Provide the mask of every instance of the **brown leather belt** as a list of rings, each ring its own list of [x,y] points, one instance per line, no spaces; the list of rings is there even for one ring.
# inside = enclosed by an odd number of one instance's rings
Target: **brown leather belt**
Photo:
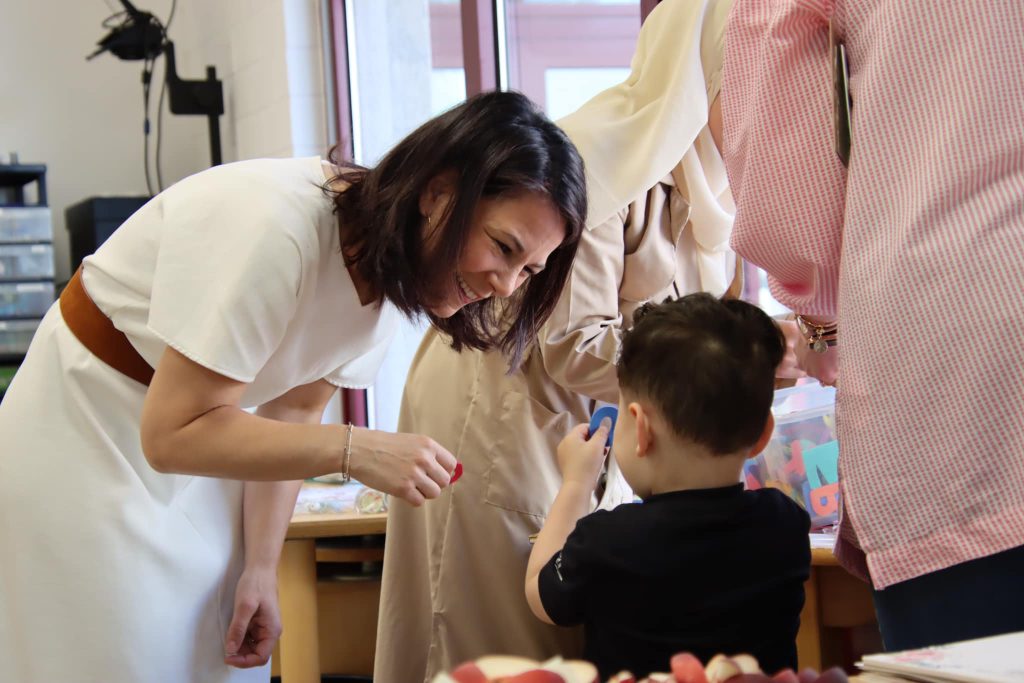
[[[81,278],[82,268],[79,267],[61,294],[60,299],[60,309],[65,322],[76,337],[92,354],[109,366],[128,377],[146,386],[150,384],[154,373],[153,369],[130,343],[126,335],[115,327],[110,319],[98,308],[85,289]]]

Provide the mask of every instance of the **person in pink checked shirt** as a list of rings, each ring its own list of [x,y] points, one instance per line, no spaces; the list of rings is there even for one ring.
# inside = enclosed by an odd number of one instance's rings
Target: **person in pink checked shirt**
[[[767,270],[772,294],[802,317],[808,343],[801,351],[805,370],[827,383],[836,383],[843,511],[837,554],[846,567],[872,581],[881,631],[887,649],[902,649],[1024,629],[1024,192],[1024,3],[1014,0],[953,3],[918,0],[736,0],[727,30],[723,78],[724,158],[737,207],[732,243],[736,252]],[[835,143],[833,43],[845,45],[852,108],[848,166],[841,161]]]

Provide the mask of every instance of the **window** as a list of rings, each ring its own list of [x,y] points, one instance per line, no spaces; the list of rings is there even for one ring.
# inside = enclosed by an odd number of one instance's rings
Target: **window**
[[[338,74],[339,90],[347,83],[350,100],[350,129],[352,156],[357,163],[373,166],[395,144],[427,119],[464,99],[466,94],[462,52],[459,4],[450,0],[387,0],[334,0],[333,13],[344,12],[345,40],[335,34],[335,46],[346,50],[347,74]],[[404,321],[381,368],[374,386],[366,395],[367,423],[375,428],[393,431],[397,428],[399,407],[408,367],[426,329],[426,322]]]
[[[596,93],[622,81],[627,77],[640,26],[640,0],[506,0],[499,5],[505,10],[505,62],[509,87],[521,91],[542,106],[551,117],[556,119],[571,113]]]
[[[653,7],[653,0],[473,0],[326,0],[330,4],[335,53],[339,138],[350,147],[354,161],[370,165],[419,124],[484,87],[500,83],[529,95],[554,119],[569,113],[599,91],[625,79],[640,26],[641,11]],[[365,401],[368,424],[377,429],[396,430],[402,391],[408,369],[426,326],[408,323],[401,329],[386,358],[373,389],[364,398],[357,392],[346,392],[346,405]],[[349,409],[354,420],[362,411]]]

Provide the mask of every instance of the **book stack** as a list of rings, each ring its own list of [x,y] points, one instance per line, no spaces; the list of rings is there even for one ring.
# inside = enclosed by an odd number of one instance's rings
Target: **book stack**
[[[917,681],[925,683],[1024,683],[1024,631],[1002,635],[913,650],[865,656],[857,665],[864,673],[857,677],[858,683],[892,683],[908,681]]]

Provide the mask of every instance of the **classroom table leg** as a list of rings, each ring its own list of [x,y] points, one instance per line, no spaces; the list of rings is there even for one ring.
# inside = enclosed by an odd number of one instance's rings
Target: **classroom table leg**
[[[320,683],[315,539],[293,539],[285,542],[279,567],[279,598],[282,622],[284,630],[279,642],[281,683]]]
[[[819,570],[812,565],[809,578],[805,584],[805,603],[800,616],[800,626],[797,636],[797,643],[798,665],[800,669],[811,668],[820,671],[822,662],[821,641],[821,624],[819,610],[819,593],[818,588]]]

